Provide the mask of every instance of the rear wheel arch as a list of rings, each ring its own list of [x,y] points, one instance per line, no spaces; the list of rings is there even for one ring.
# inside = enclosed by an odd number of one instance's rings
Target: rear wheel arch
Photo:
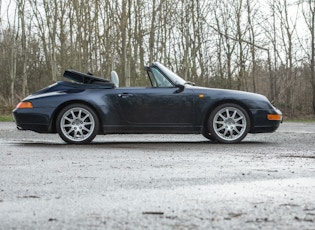
[[[57,120],[58,116],[63,109],[68,106],[74,104],[82,104],[89,107],[90,108],[94,111],[97,116],[99,123],[99,128],[98,133],[102,133],[103,122],[101,118],[100,113],[93,104],[89,103],[85,101],[79,100],[71,100],[73,101],[69,101],[65,102],[58,106],[53,115],[53,117],[50,124],[52,132],[55,133],[57,132]]]

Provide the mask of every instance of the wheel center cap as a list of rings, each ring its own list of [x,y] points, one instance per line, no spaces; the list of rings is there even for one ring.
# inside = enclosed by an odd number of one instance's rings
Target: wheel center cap
[[[235,125],[235,123],[233,119],[229,118],[225,120],[225,124],[227,129],[231,130],[234,129]]]
[[[226,120],[225,123],[230,126],[235,124],[235,122],[231,119],[230,118]]]

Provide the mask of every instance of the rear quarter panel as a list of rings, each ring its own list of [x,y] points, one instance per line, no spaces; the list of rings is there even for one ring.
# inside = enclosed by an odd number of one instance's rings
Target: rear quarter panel
[[[70,89],[53,92],[51,92],[40,94],[35,94],[28,97],[23,100],[26,101],[31,101],[34,107],[33,109],[18,109],[13,112],[16,118],[17,124],[36,124],[44,127],[39,132],[45,132],[45,127],[47,128],[46,132],[56,132],[55,127],[56,119],[60,111],[66,106],[73,103],[82,103],[89,106],[96,111],[102,124],[106,121],[116,122],[119,121],[119,117],[116,111],[117,105],[115,100],[115,96],[114,89]],[[23,117],[23,120],[20,118]]]

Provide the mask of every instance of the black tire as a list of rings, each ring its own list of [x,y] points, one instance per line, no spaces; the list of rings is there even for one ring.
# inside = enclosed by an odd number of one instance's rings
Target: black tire
[[[208,130],[210,131],[210,135],[214,138],[221,143],[232,144],[241,142],[245,138],[249,131],[250,127],[250,119],[248,114],[244,108],[236,104],[230,103],[220,105],[213,110],[209,117],[208,124]]]
[[[211,133],[207,130],[209,129],[204,129],[202,133],[203,136],[211,141],[216,142],[218,141],[211,135]]]
[[[86,144],[91,142],[95,137],[98,133],[99,127],[99,121],[97,116],[93,109],[83,104],[72,104],[62,109],[58,115],[57,120],[56,128],[59,135],[64,141],[70,144]]]

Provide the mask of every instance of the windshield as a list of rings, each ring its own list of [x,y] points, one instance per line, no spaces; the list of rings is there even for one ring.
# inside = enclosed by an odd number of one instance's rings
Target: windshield
[[[186,81],[173,72],[171,70],[159,63],[154,63],[154,65],[155,65],[166,75],[167,75],[168,78],[175,84],[183,85],[187,82]]]
[[[169,80],[169,79],[165,77],[163,73],[157,68],[156,67],[152,67],[148,73],[153,87],[174,87],[172,83]]]

